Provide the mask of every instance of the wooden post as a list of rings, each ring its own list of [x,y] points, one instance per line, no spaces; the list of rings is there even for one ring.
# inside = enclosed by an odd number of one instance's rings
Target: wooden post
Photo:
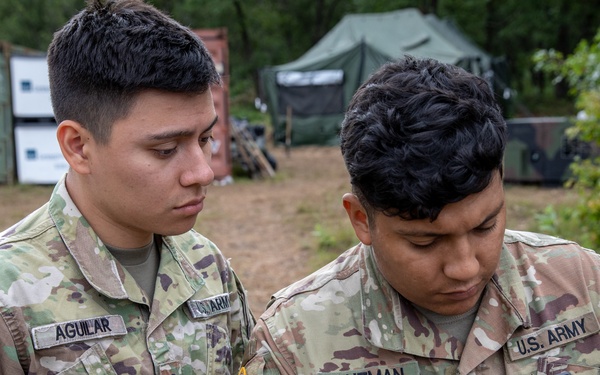
[[[288,105],[286,111],[286,127],[285,146],[286,154],[288,157],[290,156],[291,148],[292,124],[292,110],[291,106]]]

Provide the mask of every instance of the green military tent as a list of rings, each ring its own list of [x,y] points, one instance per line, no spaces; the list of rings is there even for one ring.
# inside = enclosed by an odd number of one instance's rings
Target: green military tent
[[[289,136],[292,145],[303,145],[307,144],[326,145],[337,144],[339,130],[345,108],[356,89],[370,74],[384,63],[406,55],[433,58],[444,62],[461,66],[483,77],[491,73],[491,57],[473,44],[453,25],[432,15],[424,15],[417,9],[409,8],[385,13],[355,14],[347,15],[316,44],[297,60],[281,65],[263,68],[260,73],[261,98],[267,105],[273,124],[275,142],[283,144]]]

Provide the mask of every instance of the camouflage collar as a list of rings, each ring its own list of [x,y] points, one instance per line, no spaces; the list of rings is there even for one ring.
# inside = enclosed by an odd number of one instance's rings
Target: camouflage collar
[[[486,358],[503,346],[514,331],[528,321],[524,290],[518,288],[520,281],[518,273],[505,273],[502,282],[498,282],[496,277],[489,283],[484,293],[481,305],[477,313],[476,320],[465,346],[448,333],[434,326],[407,301],[392,288],[377,270],[371,247],[363,245],[359,268],[361,283],[362,317],[364,336],[372,345],[387,350],[405,353],[422,357],[452,360],[460,360],[464,353],[468,351],[469,362],[479,360],[482,356]],[[509,262],[513,259],[506,249],[502,249],[501,264]],[[484,341],[483,346],[490,350],[482,350],[478,341]]]
[[[116,261],[97,236],[77,207],[70,196],[66,187],[66,174],[57,184],[51,196],[49,203],[49,214],[54,222],[59,233],[67,248],[78,264],[84,276],[93,287],[114,299],[124,299],[128,297],[119,273]]]
[[[92,286],[106,296],[116,299],[130,299],[135,302],[150,305],[150,301],[146,301],[143,292],[133,278],[118,262],[105,246],[78,209],[67,191],[65,181],[66,174],[56,185],[49,202],[49,214],[68,250],[78,264],[83,275]],[[161,251],[161,268],[168,269],[172,278],[180,274],[183,280],[189,281],[186,285],[180,285],[183,300],[188,298],[204,285],[203,278],[178,248],[180,242],[186,240],[167,237],[163,237],[163,245]],[[158,273],[166,272],[162,270]]]

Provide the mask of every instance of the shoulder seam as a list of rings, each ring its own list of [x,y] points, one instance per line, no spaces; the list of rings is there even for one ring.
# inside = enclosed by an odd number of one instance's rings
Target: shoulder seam
[[[7,235],[6,237],[0,237],[0,246],[3,245],[22,241],[31,239],[42,235],[48,231],[55,227],[53,220],[49,217],[44,219],[40,224],[25,231],[16,231]]]

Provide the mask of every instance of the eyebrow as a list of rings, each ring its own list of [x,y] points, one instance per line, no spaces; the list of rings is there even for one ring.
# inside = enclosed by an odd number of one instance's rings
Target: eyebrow
[[[152,134],[148,136],[148,140],[153,141],[183,137],[188,137],[193,135],[195,131],[187,130],[176,130],[172,131],[168,131],[162,133]],[[209,125],[202,133],[205,133],[211,130],[216,124],[219,118],[218,114]]]
[[[444,235],[443,233],[430,232],[414,231],[405,231],[399,230],[398,233],[402,235],[416,237],[438,237]],[[480,227],[487,222],[497,216],[505,205],[505,201],[503,199],[500,204],[474,228]]]

